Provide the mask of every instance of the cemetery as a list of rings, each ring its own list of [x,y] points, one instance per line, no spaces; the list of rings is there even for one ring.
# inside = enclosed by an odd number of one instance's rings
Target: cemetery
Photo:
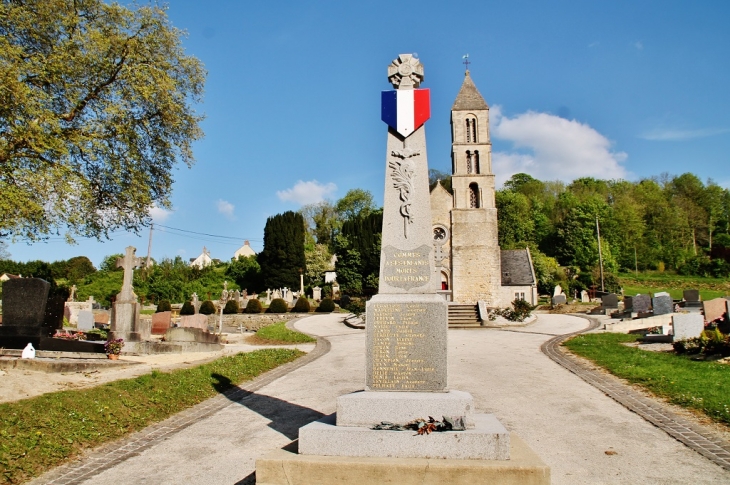
[[[442,87],[456,83],[442,66],[432,78],[416,52],[398,54],[380,74],[360,69],[371,63],[358,29],[387,28],[406,40],[418,29],[429,59],[440,56],[432,44],[451,43],[424,26],[415,10],[373,21],[359,5],[340,8],[362,16],[362,24],[286,5],[263,36],[259,23],[209,17],[218,5],[207,6],[189,35],[208,44],[186,44],[166,12],[179,6],[28,0],[1,4],[2,59],[12,75],[0,79],[6,101],[0,134],[0,484],[168,483],[257,485],[360,484],[439,484],[730,483],[730,189],[690,173],[650,177],[623,164],[639,149],[599,131],[587,100],[598,96],[553,75],[573,67],[539,52],[551,63],[548,69],[533,60],[542,45],[525,33],[536,75],[498,60],[525,112],[515,112],[502,76],[470,71],[470,54],[463,55],[464,72],[453,98]],[[205,52],[213,45],[230,68],[261,66],[252,85],[249,72],[218,73],[220,59],[206,58],[217,79],[235,85],[222,106],[246,107],[229,119],[220,103],[199,112],[208,66],[187,52]],[[59,243],[89,245],[88,239],[108,240],[111,254],[50,260],[11,259],[22,240],[45,259]],[[707,145],[727,135],[722,128],[648,130],[631,136],[647,145],[701,138]],[[332,83],[318,64],[325,43],[331,64],[347,45],[349,64]],[[541,97],[533,78],[561,93],[553,113],[530,104]],[[628,48],[654,72],[658,46],[632,39]],[[597,28],[596,39],[581,39],[603,67],[610,46]],[[245,34],[231,43],[242,59],[232,59],[221,41],[231,29]],[[191,177],[173,170],[195,162],[194,147],[203,166]],[[203,120],[208,115],[214,141],[203,144]],[[477,87],[477,80],[496,94],[490,106]],[[500,56],[523,60],[502,41]],[[293,14],[300,32],[279,28]],[[505,20],[495,8],[494,35]],[[539,22],[564,30],[547,14]],[[350,112],[361,111],[372,119],[355,121]],[[383,191],[368,190],[373,176]],[[518,68],[519,84],[506,73]],[[323,38],[311,45],[314,28]],[[622,85],[604,75],[613,90]],[[173,200],[173,181],[182,188]],[[698,78],[710,77],[695,65]]]

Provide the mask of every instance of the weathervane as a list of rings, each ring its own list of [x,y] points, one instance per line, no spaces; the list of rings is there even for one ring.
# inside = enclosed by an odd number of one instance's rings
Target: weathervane
[[[467,72],[469,70],[468,65],[470,64],[469,59],[469,55],[468,53],[462,56],[464,60],[463,64],[465,64]]]

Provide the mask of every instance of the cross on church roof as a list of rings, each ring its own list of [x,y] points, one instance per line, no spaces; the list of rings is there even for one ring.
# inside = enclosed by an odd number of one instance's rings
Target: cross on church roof
[[[469,55],[468,53],[463,56],[464,62],[463,60],[463,64],[466,66],[466,70],[468,71],[468,67],[470,63],[469,59]]]

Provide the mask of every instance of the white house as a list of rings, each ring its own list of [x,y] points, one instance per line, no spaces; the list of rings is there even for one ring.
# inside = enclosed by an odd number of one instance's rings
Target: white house
[[[210,256],[210,253],[205,246],[204,246],[201,254],[196,258],[190,258],[190,266],[195,266],[201,269],[208,266],[212,264],[213,262]]]
[[[234,254],[234,259],[238,259],[241,256],[247,257],[256,255],[256,252],[251,248],[248,240],[244,240],[244,245],[237,250]]]

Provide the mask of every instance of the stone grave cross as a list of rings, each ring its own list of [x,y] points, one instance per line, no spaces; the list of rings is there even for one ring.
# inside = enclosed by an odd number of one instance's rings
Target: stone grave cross
[[[127,247],[125,256],[121,258],[117,258],[116,266],[124,269],[123,283],[121,291],[117,296],[117,301],[137,301],[137,297],[133,290],[132,282],[133,278],[133,268],[142,266],[144,262],[143,258],[135,257],[136,248],[130,246]]]

